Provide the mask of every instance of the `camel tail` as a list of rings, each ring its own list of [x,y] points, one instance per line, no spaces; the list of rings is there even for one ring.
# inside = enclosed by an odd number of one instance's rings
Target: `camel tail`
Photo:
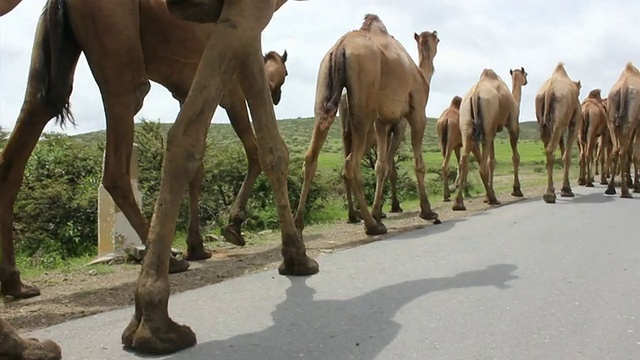
[[[624,121],[627,115],[627,100],[626,96],[628,91],[628,87],[625,83],[621,88],[616,91],[614,105],[613,103],[614,125],[618,128]]]
[[[472,119],[473,131],[472,135],[475,142],[479,143],[482,139],[483,135],[483,124],[481,104],[479,96],[475,97],[475,107],[474,104],[474,98],[473,95],[470,99],[471,113]]]
[[[326,76],[326,87],[324,97],[325,97],[321,107],[321,115],[320,119],[322,128],[324,129],[331,125],[333,119],[338,111],[342,92],[346,85],[346,52],[343,46],[339,46],[336,50],[329,55],[329,64]]]
[[[583,144],[587,144],[589,125],[590,127],[590,111],[588,108],[587,111],[583,112],[583,121],[582,126],[581,139],[580,139]]]
[[[75,125],[73,116],[71,112],[69,99],[71,94],[75,69],[81,50],[66,13],[67,7],[66,0],[48,0],[43,9],[38,25],[34,41],[29,79],[29,87],[37,86],[28,90],[36,90],[38,99],[55,114],[56,123],[63,126],[67,121]]]
[[[542,127],[545,131],[549,131],[552,127],[552,115],[554,110],[553,107],[554,100],[554,96],[553,92],[549,93],[550,92],[545,92],[543,109]]]
[[[449,133],[448,124],[449,121],[446,117],[443,122],[440,124],[441,128],[439,132],[440,134],[440,144],[442,155],[445,156],[446,154],[446,150],[448,146],[448,131]]]

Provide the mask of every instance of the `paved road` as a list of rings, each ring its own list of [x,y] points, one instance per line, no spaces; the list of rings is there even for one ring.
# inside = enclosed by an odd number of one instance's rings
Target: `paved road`
[[[171,297],[170,310],[174,320],[191,325],[197,333],[199,344],[195,347],[162,359],[272,360],[307,359],[322,360],[443,359],[640,359],[640,240],[637,229],[640,224],[640,197],[630,200],[603,196],[603,188],[576,188],[577,198],[559,200],[555,206],[545,205],[540,198],[484,212],[476,215],[319,258],[321,274],[306,279],[279,277],[275,270],[235,279]],[[62,345],[65,359],[139,359],[134,355],[123,351],[119,344],[120,334],[134,311],[128,308],[61,324],[32,334],[41,337],[50,337]]]

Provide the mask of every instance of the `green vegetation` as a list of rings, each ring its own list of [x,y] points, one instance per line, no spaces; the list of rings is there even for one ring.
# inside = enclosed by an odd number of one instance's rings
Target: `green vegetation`
[[[69,268],[95,254],[97,241],[97,192],[101,178],[102,155],[105,141],[105,131],[76,135],[45,134],[37,146],[27,165],[24,182],[16,203],[14,220],[19,261],[23,269],[36,269]],[[227,222],[229,210],[246,172],[246,162],[244,152],[229,124],[214,124],[210,127],[205,161],[206,176],[200,204],[201,224],[204,233],[217,233],[219,228]],[[346,216],[341,172],[343,160],[340,127],[334,124],[321,154],[318,171],[314,181],[306,213],[308,224],[343,220]],[[136,141],[140,147],[140,186],[143,193],[143,213],[150,218],[159,186],[160,173],[166,137],[170,124],[143,121],[136,125]],[[310,139],[313,123],[311,117],[278,121],[279,128],[288,146],[291,158],[289,184],[291,202],[295,210],[302,181],[302,160]],[[269,184],[263,173],[253,190],[244,229],[248,232],[277,228],[278,223]],[[522,172],[534,174],[544,171],[544,152],[539,141],[536,122],[521,123],[521,137],[519,145]],[[437,143],[434,120],[430,118],[424,140],[424,154],[427,167],[427,189],[433,203],[438,202],[441,196],[441,182],[440,169],[442,158]],[[406,209],[417,206],[412,154],[406,141],[399,154],[399,181],[400,199]],[[511,152],[507,134],[504,130],[496,140],[497,175],[511,174]],[[186,197],[178,221],[176,246],[182,247],[188,218]],[[375,177],[370,165],[363,168],[367,201],[372,201],[375,184]],[[477,171],[473,171],[470,177],[472,196],[482,193]],[[7,133],[0,129],[0,148],[5,144]],[[509,183],[497,181],[496,186],[510,187]],[[365,163],[371,163],[373,154],[369,153]],[[472,170],[478,169],[472,160]]]

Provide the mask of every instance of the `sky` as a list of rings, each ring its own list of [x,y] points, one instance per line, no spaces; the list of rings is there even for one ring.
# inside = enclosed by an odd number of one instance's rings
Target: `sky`
[[[426,116],[437,118],[455,95],[463,96],[478,79],[483,69],[492,67],[511,86],[509,69],[523,66],[528,74],[528,85],[523,88],[520,121],[534,121],[534,95],[559,61],[564,61],[569,77],[582,82],[581,99],[593,88],[600,88],[605,96],[629,60],[640,66],[640,2],[629,0],[553,0],[520,0],[516,1],[484,0],[463,1],[457,0],[310,0],[288,2],[277,12],[263,34],[263,51],[288,51],[288,76],[283,88],[282,102],[275,108],[278,119],[312,116],[317,73],[320,61],[329,48],[346,32],[359,28],[366,13],[374,13],[380,17],[391,34],[399,40],[417,63],[417,46],[413,37],[414,32],[437,30],[440,39]],[[12,12],[0,18],[0,126],[5,129],[13,129],[23,101],[35,28],[44,0],[25,0]],[[75,134],[105,129],[105,121],[100,93],[83,55],[76,71],[71,105],[77,124],[61,129],[51,121],[45,130]],[[161,85],[152,82],[151,90],[135,120],[142,118],[172,123],[177,115],[179,105]],[[227,114],[218,107],[213,123],[228,123]]]

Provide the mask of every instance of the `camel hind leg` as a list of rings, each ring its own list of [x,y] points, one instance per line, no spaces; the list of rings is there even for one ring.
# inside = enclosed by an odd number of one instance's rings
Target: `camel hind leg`
[[[568,126],[567,142],[563,154],[562,152],[563,170],[563,184],[561,190],[561,197],[573,197],[575,196],[571,188],[569,177],[569,175],[571,164],[571,153],[573,145],[576,140],[577,136],[578,127],[580,123],[581,116],[580,111],[576,111],[573,116]],[[587,182],[589,177],[589,174],[587,174]],[[585,165],[589,166],[588,164]]]
[[[438,214],[432,210],[428,197],[424,180],[426,171],[426,166],[423,158],[422,149],[422,145],[426,124],[426,117],[424,113],[424,103],[422,106],[414,107],[415,110],[408,114],[406,118],[409,124],[411,131],[411,142],[414,158],[414,165],[417,182],[417,188],[420,200],[420,205],[421,211],[419,216],[424,220],[433,220],[434,224],[440,224],[441,222],[438,218]]]
[[[376,181],[376,185],[374,199],[372,209],[372,217],[378,222],[380,222],[382,218],[382,204],[383,190],[386,178],[389,171],[388,152],[388,145],[390,125],[379,121],[374,124],[374,128],[376,133],[377,144],[376,147],[377,155],[375,167]]]
[[[448,184],[449,180],[449,163],[452,151],[452,146],[447,142],[444,146],[444,150],[442,166],[443,195],[443,202],[449,202],[451,197],[449,186]],[[456,182],[459,187],[459,174]]]
[[[392,129],[393,129],[390,143],[388,145],[388,164],[390,164],[389,175],[391,194],[391,206],[390,213],[402,213],[403,211],[400,205],[397,188],[398,174],[397,166],[395,158],[404,139],[407,125],[406,120],[402,120],[398,123],[393,125]]]
[[[44,53],[50,51],[48,45],[52,39],[45,18],[52,9],[48,9],[38,20],[34,42],[25,97],[15,126],[0,155],[0,294],[18,299],[25,299],[40,295],[40,291],[37,287],[25,284],[21,280],[20,273],[16,264],[13,231],[14,204],[23,181],[26,164],[33,151],[44,128],[51,118],[65,113],[65,108],[72,90],[73,75],[81,52],[75,41],[69,38],[63,38],[59,48],[61,52],[57,62],[57,68],[50,68],[51,73],[43,71],[43,66],[50,66],[45,61]],[[54,75],[58,75],[57,83],[49,83]],[[49,91],[44,93],[41,90],[49,85]],[[63,31],[63,37],[69,35]]]
[[[137,4],[124,0],[115,0],[118,4],[97,1],[82,5],[82,10],[73,11],[72,5],[80,6],[74,2],[68,3],[70,17],[78,42],[83,50],[102,95],[105,110],[107,137],[103,184],[117,205],[121,210],[145,245],[149,226],[135,200],[130,180],[130,164],[134,132],[134,116],[142,107],[144,98],[150,89],[150,85],[145,69],[141,45],[139,41],[139,9]],[[170,273],[185,272],[189,267],[188,262],[171,257]],[[80,19],[86,11],[102,15],[95,18],[91,26],[86,26],[86,20]],[[106,33],[101,29],[117,29]]]
[[[640,126],[638,126],[635,131],[635,138],[633,144],[633,153],[632,157],[634,166],[634,172],[633,193],[640,193]]]
[[[512,152],[512,162],[514,174],[513,186],[513,190],[511,195],[515,197],[522,197],[524,196],[521,190],[521,185],[519,179],[519,173],[520,157],[517,145],[519,138],[519,125],[516,117],[515,119],[512,118],[507,129],[509,136],[510,144]]]
[[[348,157],[351,152],[352,144],[352,135],[350,130],[349,109],[348,105],[347,94],[343,92],[339,106],[339,116],[341,121],[342,131],[343,154],[345,159]],[[353,200],[353,193],[350,182],[347,179],[345,170],[343,166],[342,176],[345,189],[345,194],[347,203],[348,219],[348,223],[359,223],[361,220],[359,213],[355,208]]]

